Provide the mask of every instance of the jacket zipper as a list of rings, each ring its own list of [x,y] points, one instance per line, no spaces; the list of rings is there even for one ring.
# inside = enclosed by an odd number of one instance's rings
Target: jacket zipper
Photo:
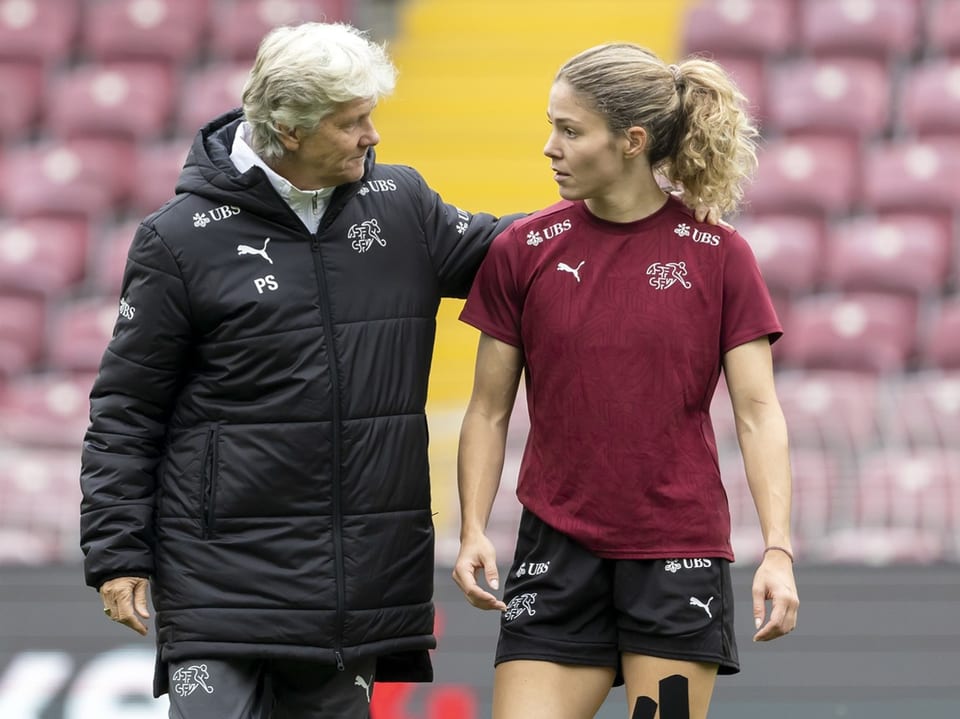
[[[323,300],[329,296],[327,288],[318,235],[314,235],[311,244],[311,248],[321,301],[319,303],[324,330],[327,340],[327,354],[331,377],[333,399],[332,404],[332,463],[333,539],[335,554],[335,566],[337,597],[336,618],[336,631],[334,651],[338,670],[342,672],[345,668],[342,655],[343,631],[345,600],[342,535],[341,480],[340,413],[341,407],[339,368],[334,345],[334,334],[332,321],[327,304]]]
[[[203,473],[201,505],[201,513],[202,535],[203,539],[209,539],[213,532],[214,525],[218,455],[218,424],[208,428],[204,452],[202,469]]]

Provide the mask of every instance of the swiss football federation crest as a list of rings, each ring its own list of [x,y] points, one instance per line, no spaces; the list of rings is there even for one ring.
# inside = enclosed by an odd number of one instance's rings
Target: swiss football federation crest
[[[386,247],[386,241],[380,237],[381,228],[379,227],[378,220],[374,218],[352,226],[348,231],[347,235],[348,239],[352,240],[351,247],[360,253],[364,253],[368,251],[375,242],[381,246]]]
[[[677,282],[686,289],[692,288],[692,284],[686,280],[687,270],[685,262],[669,262],[665,263],[655,262],[650,265],[646,270],[646,274],[651,276],[649,283],[651,286],[659,290],[666,290]]]
[[[210,678],[206,663],[179,668],[174,674],[172,678],[174,691],[180,696],[189,696],[199,688],[208,694],[212,694],[215,689],[206,682]]]

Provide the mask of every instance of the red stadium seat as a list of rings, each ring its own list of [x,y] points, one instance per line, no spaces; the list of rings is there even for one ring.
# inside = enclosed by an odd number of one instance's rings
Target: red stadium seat
[[[78,215],[89,218],[96,218],[113,211],[125,201],[130,186],[133,148],[131,141],[83,138],[64,142],[52,142],[25,146],[12,151],[4,160],[2,171],[0,204],[9,214],[23,217],[37,214],[50,215]]]
[[[133,185],[131,188],[129,202],[131,211],[138,215],[146,215],[156,210],[173,197],[177,181],[184,165],[191,142],[189,138],[179,138],[172,141],[165,141],[140,145],[136,150]]]
[[[928,49],[932,52],[946,53],[956,57],[960,57],[960,0],[940,0],[936,2],[931,2],[925,12],[925,39]]]
[[[254,58],[261,39],[271,29],[278,26],[294,24],[305,21],[328,21],[348,20],[344,0],[220,0],[219,5],[214,5],[212,12],[210,50],[213,56],[225,60],[250,60]]]
[[[786,368],[852,370],[882,374],[903,372],[913,359],[916,350],[917,304],[912,299],[899,295],[875,293],[851,293],[844,295],[814,295],[798,299],[791,307],[789,325],[782,340],[780,359]]]
[[[130,246],[140,221],[139,218],[111,225],[104,234],[99,244],[94,266],[90,268],[89,273],[95,286],[103,295],[119,297],[123,275]]]
[[[801,543],[806,544],[823,536],[832,523],[836,505],[836,494],[838,490],[838,468],[836,458],[828,452],[800,448],[791,452],[791,465],[793,484],[791,520],[795,539]],[[760,536],[758,516],[745,474],[742,459],[735,452],[722,457],[721,472],[730,507],[732,527],[751,528]]]
[[[208,29],[209,13],[209,0],[99,0],[87,4],[82,21],[80,50],[89,59],[99,62],[115,60],[134,60],[141,59],[160,60],[182,65],[192,62],[200,56],[202,42]]]
[[[926,367],[950,370],[960,370],[960,295],[955,295],[937,304],[930,324],[928,338],[924,346],[921,360]]]
[[[784,412],[792,445],[807,449],[826,448],[850,451],[870,447],[880,440],[881,381],[874,375],[866,372],[840,370],[779,371],[776,378],[778,397]]]
[[[823,237],[822,223],[808,215],[771,214],[747,216],[738,220],[735,227],[752,247],[768,287],[774,293],[792,296],[810,292],[819,285],[822,273]]]
[[[796,212],[811,212],[819,215],[836,212],[848,212],[859,196],[859,159],[855,144],[833,137],[819,137],[813,136],[770,140],[763,145],[759,153],[759,166],[755,179],[745,190],[746,211],[753,213]]]
[[[904,75],[902,97],[902,124],[905,131],[921,137],[942,135],[960,137],[960,56],[951,61],[943,60],[907,68]]]
[[[907,56],[918,46],[920,38],[920,9],[917,0],[800,0],[799,15],[801,49],[812,54],[867,54],[886,57]]]
[[[188,74],[181,86],[179,96],[178,111],[175,122],[176,133],[192,138],[198,130],[220,114],[241,106],[242,90],[249,75],[250,65],[245,62],[216,62],[197,69]]]
[[[68,59],[75,46],[79,25],[80,0],[19,0],[0,4],[0,58],[18,60],[38,61],[46,65],[52,65]]]
[[[93,297],[75,301],[60,306],[52,321],[47,350],[47,358],[51,368],[58,371],[91,372],[97,371],[104,352],[111,337],[118,312],[118,299]]]
[[[838,132],[859,137],[875,136],[885,131],[891,124],[891,92],[886,63],[867,58],[810,57],[776,65],[769,86],[768,101],[770,124],[780,130],[786,132],[827,133]]]
[[[923,141],[901,140],[878,143],[869,147],[864,156],[863,171],[863,190],[865,203],[878,211],[904,211],[935,210],[950,213],[960,205],[960,138],[953,140]]]
[[[794,0],[744,0],[736,3],[725,0],[707,0],[699,3],[692,4],[683,21],[682,42],[685,53],[704,52],[743,55],[766,56],[787,51],[795,46],[795,19]]]
[[[154,62],[130,62],[74,67],[52,78],[48,95],[46,122],[47,129],[61,137],[101,135],[122,136],[136,139],[157,137],[167,130],[173,113],[174,92],[173,75],[166,64]]]
[[[902,527],[850,527],[832,533],[817,545],[816,552],[824,561],[840,564],[863,564],[875,566],[894,564],[930,564],[945,561],[950,555],[947,541],[943,532],[933,530]]]
[[[5,449],[0,450],[0,526],[7,528],[50,530],[74,533],[78,530],[79,520],[80,489],[78,480],[80,464],[80,451],[57,451],[33,449]]]
[[[42,375],[27,375],[12,379],[0,394],[0,436],[9,443],[23,446],[79,448],[89,420],[89,393],[95,376],[51,373]]]
[[[44,294],[56,294],[76,284],[83,279],[87,260],[88,238],[88,225],[82,218],[50,217],[35,217],[16,221],[0,222],[0,285],[7,289]]]
[[[0,296],[0,375],[7,376],[31,369],[39,361],[42,351],[46,328],[46,305],[41,297],[34,295],[15,295],[7,293]]]
[[[0,141],[19,140],[32,132],[40,116],[44,77],[42,67],[37,63],[21,61],[2,61],[0,65]]]
[[[860,457],[856,504],[857,523],[861,526],[874,527],[902,527],[940,531],[960,528],[960,452],[936,448],[923,448],[911,450],[899,448],[884,448]]]
[[[919,297],[938,296],[945,287],[951,266],[951,236],[936,218],[917,214],[909,215],[887,215],[881,219],[862,217],[837,222],[827,233],[827,287],[849,291],[903,292]]]
[[[908,373],[894,386],[892,406],[885,416],[890,425],[890,434],[903,444],[911,446],[938,446],[948,449],[957,449],[957,439],[960,435],[960,370],[944,371],[932,370]]]
[[[720,64],[730,76],[747,99],[747,110],[754,122],[760,125],[765,124],[768,120],[767,64],[766,59],[759,57],[728,55],[715,55],[714,60]]]

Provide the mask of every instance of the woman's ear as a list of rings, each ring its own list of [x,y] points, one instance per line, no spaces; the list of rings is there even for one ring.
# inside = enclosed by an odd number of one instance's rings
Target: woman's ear
[[[296,127],[292,128],[282,124],[278,124],[278,136],[286,149],[292,151],[298,149],[300,142],[300,133]]]
[[[625,157],[630,158],[634,158],[643,154],[646,150],[648,139],[647,131],[643,127],[637,126],[633,126],[624,131],[627,141],[624,153]]]

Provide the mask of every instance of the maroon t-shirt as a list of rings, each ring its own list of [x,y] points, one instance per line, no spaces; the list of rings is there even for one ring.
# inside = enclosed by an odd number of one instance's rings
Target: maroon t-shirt
[[[564,201],[514,223],[494,241],[474,283],[460,318],[492,337],[523,349],[530,428],[516,491],[522,504],[544,521],[601,556],[614,558],[723,557],[732,560],[729,509],[719,473],[716,445],[709,412],[725,351],[760,337],[778,338],[782,331],[752,251],[740,234],[723,227],[698,223],[684,205],[671,197],[661,210],[635,223],[610,223],[590,214],[583,202]]]

